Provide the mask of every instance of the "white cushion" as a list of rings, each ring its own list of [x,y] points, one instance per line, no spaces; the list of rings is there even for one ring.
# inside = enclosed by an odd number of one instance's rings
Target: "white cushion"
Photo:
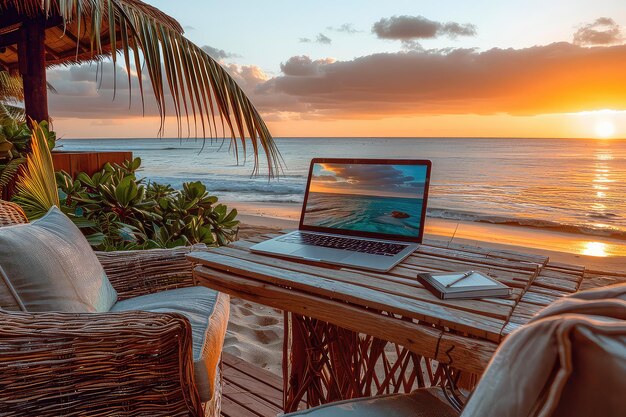
[[[154,293],[119,301],[110,310],[115,312],[135,310],[157,312],[173,312],[182,314],[189,320],[192,328],[193,344],[194,373],[200,397],[203,402],[211,400],[214,392],[218,366],[229,317],[229,296],[204,287],[188,287]]]
[[[107,312],[117,300],[117,293],[111,285],[103,269],[91,247],[79,229],[56,207],[52,207],[45,216],[31,223],[4,227],[0,228],[0,274],[24,310],[34,312],[52,311],[73,312]]]

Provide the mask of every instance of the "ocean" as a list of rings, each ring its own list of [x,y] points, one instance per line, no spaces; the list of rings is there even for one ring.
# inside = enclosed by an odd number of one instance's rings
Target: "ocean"
[[[202,181],[212,193],[236,207],[236,203],[265,203],[293,205],[302,203],[309,163],[311,157],[358,157],[431,159],[433,164],[428,210],[428,217],[532,227],[616,238],[626,240],[626,140],[470,138],[277,138],[277,143],[285,162],[284,174],[278,179],[268,181],[266,176],[251,178],[253,156],[236,162],[226,143],[208,141],[202,151],[202,139],[99,139],[95,140],[69,139],[57,141],[61,149],[77,151],[98,150],[128,150],[143,160],[141,175],[150,180],[172,184],[177,187],[186,181]],[[261,163],[261,173],[266,165]]]
[[[330,193],[310,192],[308,198],[304,220],[304,224],[311,226],[332,228],[417,237],[419,235],[423,198],[403,198],[397,197]],[[394,211],[399,216],[393,217]]]

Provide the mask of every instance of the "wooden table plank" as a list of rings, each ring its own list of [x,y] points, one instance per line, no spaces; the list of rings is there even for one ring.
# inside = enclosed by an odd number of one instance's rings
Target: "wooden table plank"
[[[450,248],[471,253],[486,255],[521,262],[535,263],[541,265],[545,265],[548,261],[548,257],[541,255],[531,254],[501,249],[496,249],[486,248],[470,245],[440,240],[426,238],[423,243],[430,246]]]
[[[505,305],[481,300],[442,300],[435,296],[414,278],[408,279],[403,277],[401,281],[391,279],[387,276],[380,274],[364,274],[344,268],[337,270],[327,269],[319,266],[305,265],[299,262],[293,262],[277,258],[253,254],[246,251],[234,251],[230,248],[217,248],[211,252],[234,257],[244,260],[250,260],[264,265],[302,272],[321,277],[331,279],[356,285],[386,293],[437,304],[492,317],[504,319],[512,313],[512,306]]]
[[[463,260],[470,261],[474,263],[503,267],[503,268],[520,269],[533,270],[537,269],[537,265],[533,263],[527,263],[491,257],[485,255],[481,256],[455,250],[450,250],[443,248],[434,247],[425,245],[421,245],[415,253],[416,255],[423,254],[449,259]]]
[[[418,272],[455,272],[453,271],[443,271],[439,270],[435,271],[428,268],[420,268],[420,270],[406,268],[403,270],[395,267],[394,271],[400,271],[400,274],[396,274],[391,271],[385,274],[349,268],[341,268],[342,271],[356,273],[360,275],[369,276],[385,279],[390,281],[403,283],[421,288],[425,288],[415,277]],[[517,301],[514,296],[510,298],[486,298],[476,299],[473,301],[479,301],[491,304],[505,305],[511,307],[515,306]],[[454,300],[437,300],[441,303],[447,304]],[[456,300],[457,303],[463,303],[468,300]]]
[[[206,266],[220,270],[274,284],[297,289],[320,296],[335,298],[368,307],[397,314],[437,325],[442,325],[457,330],[498,342],[501,338],[500,331],[504,327],[505,321],[469,312],[461,312],[455,309],[382,292],[352,284],[276,267],[256,263],[254,255],[250,261],[210,252],[192,252],[188,257],[196,262],[200,262]]]
[[[567,293],[571,293],[576,291],[579,285],[579,283],[557,278],[553,278],[542,276],[541,275],[533,281],[533,285],[536,286],[565,291]]]
[[[521,299],[521,301],[545,307],[546,306],[560,298],[559,296],[553,296],[533,291],[531,289],[525,293]]]

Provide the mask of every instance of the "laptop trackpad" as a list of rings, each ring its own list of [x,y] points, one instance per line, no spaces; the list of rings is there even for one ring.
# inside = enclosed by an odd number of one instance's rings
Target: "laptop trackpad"
[[[308,246],[300,249],[290,254],[290,255],[304,258],[304,259],[325,261],[330,262],[338,262],[350,256],[351,252],[335,249],[324,248],[322,247]]]

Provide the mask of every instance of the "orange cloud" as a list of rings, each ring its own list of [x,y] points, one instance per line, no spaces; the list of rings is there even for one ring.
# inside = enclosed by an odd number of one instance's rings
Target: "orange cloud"
[[[253,91],[254,98],[274,96],[274,106],[260,106],[264,112],[296,111],[304,112],[303,116],[329,119],[346,117],[363,118],[377,118],[395,115],[478,114],[495,114],[530,115],[572,112],[605,108],[626,109],[626,81],[622,70],[626,65],[626,45],[588,48],[562,42],[523,49],[493,49],[482,52],[465,49],[456,49],[448,51],[418,51],[375,54],[346,61],[311,60],[307,57],[293,57],[283,65],[283,75],[259,83]]]

